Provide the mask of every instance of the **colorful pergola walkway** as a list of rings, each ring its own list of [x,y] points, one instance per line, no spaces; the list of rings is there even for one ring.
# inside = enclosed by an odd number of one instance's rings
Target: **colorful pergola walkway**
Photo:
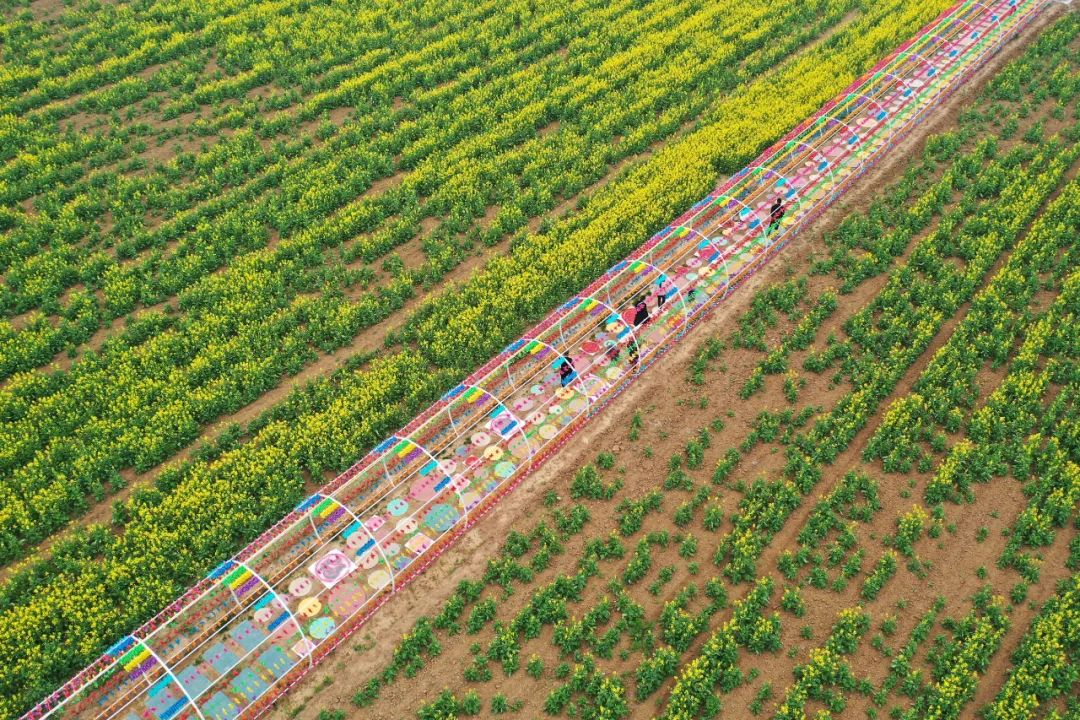
[[[227,720],[258,715],[537,466],[743,280],[757,270],[968,75],[1041,10],[1046,0],[965,1],[956,5],[800,127],[503,352],[209,576],[133,635],[125,638],[25,717],[119,720]],[[787,212],[774,223],[769,209],[780,197]]]

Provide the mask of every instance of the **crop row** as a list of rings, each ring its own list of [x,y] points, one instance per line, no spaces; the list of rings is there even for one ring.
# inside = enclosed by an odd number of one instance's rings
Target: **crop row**
[[[1074,686],[1080,679],[1080,575],[1074,575],[1059,585],[1058,591],[1044,606],[1028,630],[1020,647],[1013,654],[1013,668],[1008,679],[987,711],[986,717],[992,720],[1024,720],[1040,716],[1039,709],[1057,698],[1075,693]]]
[[[101,638],[130,623],[131,618],[161,600],[159,593],[182,577],[194,575],[202,557],[209,557],[259,525],[270,510],[263,497],[288,497],[298,491],[299,462],[325,467],[339,466],[359,453],[369,433],[374,434],[387,419],[408,409],[400,403],[385,404],[384,414],[368,413],[362,426],[351,424],[355,415],[373,407],[370,403],[386,399],[374,382],[368,384],[353,377],[342,377],[338,394],[328,393],[314,402],[324,404],[301,419],[299,432],[283,423],[272,423],[264,429],[266,433],[242,448],[222,456],[222,462],[233,466],[265,452],[268,460],[282,464],[273,487],[260,486],[249,476],[265,474],[263,463],[250,468],[241,467],[236,476],[216,475],[223,469],[215,464],[213,472],[200,465],[189,470],[183,476],[169,475],[174,493],[161,495],[138,504],[123,539],[105,551],[104,576],[91,567],[86,556],[75,557],[65,565],[67,573],[36,583],[34,604],[47,595],[60,602],[53,606],[62,615],[72,610],[60,596],[51,594],[62,590],[58,585],[43,593],[42,588],[63,577],[63,592],[77,596],[80,603],[78,616],[65,629],[78,628],[80,648],[94,648]],[[127,575],[110,590],[124,595],[151,590],[121,610],[104,608],[87,594],[79,595],[78,586],[85,581],[119,577],[108,570],[126,566],[138,552],[138,545],[129,539],[135,527],[157,558],[168,557],[170,561],[167,567],[148,556],[139,561],[140,569],[153,574],[130,582]],[[407,391],[419,390],[419,395],[430,394],[444,378],[425,378],[426,363],[417,359],[399,375],[393,373],[403,361],[395,356],[375,364],[374,370],[384,374],[379,379],[393,377],[391,400],[405,399]],[[573,252],[567,232],[564,246],[553,248],[556,252],[545,260],[545,267],[531,275],[545,279],[538,273],[584,275],[592,264],[599,264],[603,254],[593,254],[592,236],[579,239],[581,248]],[[496,329],[492,336],[504,332],[502,325],[511,326],[539,310],[547,296],[526,295],[508,299],[500,296],[490,301],[498,304],[500,315],[515,307],[519,315],[502,323],[485,318],[483,327]],[[33,623],[42,632],[29,636],[23,634],[30,624],[11,623],[9,627],[24,643],[18,653],[23,658],[36,654],[25,650],[35,643],[40,646],[48,641],[47,619],[44,624]],[[654,212],[640,200],[648,195],[645,187],[624,201],[632,206],[619,206],[623,212]],[[464,338],[460,344],[466,348],[496,341],[487,336],[479,338],[474,334]],[[10,666],[19,674],[42,669],[30,663],[15,661]],[[561,291],[557,283],[538,283],[536,288],[553,295]],[[235,492],[250,493],[254,488],[259,493],[258,502],[246,503]],[[497,265],[509,269],[521,262],[522,252]],[[297,453],[278,453],[278,442],[287,442]],[[666,162],[694,157],[669,151]],[[94,617],[91,635],[81,635],[88,617]],[[9,595],[8,612],[22,611],[12,601],[20,592]],[[620,241],[625,243],[641,229],[635,226]],[[183,522],[170,530],[156,525],[163,522]],[[339,447],[323,449],[328,437],[340,443]],[[676,175],[673,171],[671,176],[664,178],[663,186],[674,184]],[[39,689],[54,676],[44,672]],[[188,503],[193,498],[192,507],[179,507],[176,503]],[[170,547],[171,543],[182,543],[178,552]],[[435,348],[442,353],[450,352],[448,346]],[[471,320],[478,325],[480,318],[470,313]],[[507,284],[514,292],[523,286]],[[525,287],[523,292],[534,293],[535,288]],[[605,252],[617,246],[612,240]],[[246,517],[237,511],[254,511]],[[477,292],[470,282],[467,292]],[[872,47],[873,39],[866,44],[862,50]],[[220,504],[215,508],[209,498],[214,499]],[[683,151],[696,145],[679,146]],[[28,584],[22,584],[19,589],[28,590]],[[428,319],[436,317],[430,309]],[[83,615],[83,606],[91,613]],[[205,486],[205,492],[195,489]],[[212,507],[199,508],[204,503]]]
[[[993,202],[985,202],[958,236],[962,269],[946,261],[931,237],[918,242],[906,264],[894,269],[884,289],[845,323],[855,350],[847,362],[854,389],[843,396],[835,408],[816,422],[808,433],[798,435],[787,452],[786,478],[747,496],[741,505],[735,531],[722,543],[718,557],[731,556],[727,572],[735,580],[753,576],[756,558],[798,503],[801,495],[811,492],[821,475],[821,466],[834,460],[869,419],[880,401],[885,398],[911,363],[921,354],[944,322],[979,286],[986,272],[1004,249],[1011,245],[1059,181],[1071,161],[1068,155],[1048,146],[1026,171],[1015,166]]]
[[[53,585],[70,599],[48,604],[55,619],[78,607],[77,616],[95,616],[91,635],[103,643],[135,619],[166,600],[165,586],[176,588],[194,576],[200,558],[219,557],[220,549],[250,535],[300,496],[298,462],[317,469],[346,465],[406,416],[424,398],[431,398],[447,376],[429,376],[415,353],[391,355],[360,375],[343,375],[335,392],[322,394],[317,404],[291,423],[271,422],[250,445],[229,453],[213,464],[166,476],[161,492],[144,494],[135,504],[121,541],[111,544],[104,565],[83,565],[83,558],[69,564],[61,582],[59,576],[21,575],[8,597],[23,595],[27,586]],[[478,327],[498,328],[498,332],[467,332],[430,358],[439,363],[451,347],[457,352],[445,366],[465,369],[509,338],[523,320],[563,297],[569,283],[577,284],[604,267],[603,263],[636,242],[644,228],[636,221],[608,239],[601,253],[592,252],[587,261],[567,262],[578,254],[565,252],[571,246],[596,248],[592,232],[569,233],[569,222],[553,236],[564,236],[563,242],[547,249],[541,262],[528,244],[463,288],[461,295],[481,294],[488,299],[467,314]],[[771,122],[731,131],[726,124],[708,127],[659,155],[665,169],[661,187],[651,185],[658,169],[648,165],[614,188],[640,187],[633,193],[605,192],[606,202],[620,200],[607,213],[649,213],[652,222],[662,222],[666,212],[662,204],[637,202],[638,194],[670,202],[697,190],[674,180],[686,177],[687,166],[694,167],[702,187],[713,171],[700,163],[703,138],[711,135],[717,143],[704,157],[718,157],[733,149],[745,153]],[[154,574],[156,586],[147,601],[98,609],[100,572],[114,561],[123,565],[136,559]],[[736,99],[747,107],[766,108],[780,118],[798,110],[757,102],[757,95],[771,93],[771,83],[756,83]],[[817,70],[807,76],[803,61],[783,72],[814,78],[822,83],[814,95],[823,94],[838,76]],[[861,43],[853,45],[848,59],[867,53],[886,32],[879,23],[877,32],[861,33]],[[204,540],[190,539],[179,552],[160,553],[162,539],[189,534],[196,527]],[[43,684],[70,671],[76,661],[47,654],[51,662],[65,666],[59,673],[30,673]],[[509,322],[483,316],[490,304],[499,303],[500,314],[514,310]],[[263,486],[252,480],[274,461],[279,466]],[[116,589],[123,595],[146,582],[140,574]],[[520,286],[539,296],[516,297],[506,289]],[[163,555],[178,558],[166,568],[150,558]],[[518,280],[511,284],[499,282],[504,272],[513,272]],[[433,302],[424,314],[424,322],[436,322]],[[500,284],[496,294],[483,292],[491,281]],[[49,630],[31,634],[48,644]],[[36,642],[25,638],[19,644],[27,650]],[[460,295],[444,299],[449,304],[458,305]],[[85,627],[84,622],[62,623],[66,627]],[[15,663],[18,676],[30,669]],[[86,583],[86,594],[72,588]],[[531,284],[518,282],[527,273]],[[145,556],[138,548],[153,548]],[[179,534],[165,527],[184,528]],[[899,24],[887,31],[900,32]]]
[[[87,492],[100,496],[109,485],[117,487],[119,469],[131,466],[143,470],[163,460],[192,439],[206,422],[244,405],[315,358],[311,345],[327,352],[348,342],[361,329],[377,323],[411,296],[413,279],[405,274],[354,302],[332,291],[313,299],[292,294],[312,290],[328,280],[320,276],[318,248],[341,240],[341,232],[316,226],[283,241],[273,250],[236,259],[227,271],[202,281],[180,295],[179,306],[188,316],[178,321],[159,316],[148,316],[135,346],[107,344],[104,353],[77,361],[71,370],[45,377],[19,377],[9,385],[7,415],[13,421],[4,429],[12,441],[0,466],[13,474],[9,481],[24,507],[7,507],[5,552],[10,558],[19,554],[21,543],[51,531],[65,518],[82,510]],[[130,295],[148,287],[144,277],[119,278],[116,287]],[[231,226],[242,232],[250,226],[237,216]],[[205,233],[222,232],[221,225],[205,226]],[[278,347],[270,356],[255,348]],[[197,245],[209,249],[220,245],[208,242]],[[263,242],[255,237],[248,244]]]
[[[176,324],[166,319],[148,326],[135,347],[109,345],[101,355],[76,362],[72,369],[45,379],[33,378],[8,388],[20,402],[8,405],[7,455],[0,463],[24,509],[10,506],[5,511],[7,535],[15,543],[42,537],[83,506],[86,493],[101,495],[106,482],[116,485],[120,468],[133,466],[142,471],[168,457],[192,439],[206,422],[244,405],[315,358],[312,345],[327,352],[346,343],[362,328],[377,323],[411,296],[411,279],[404,275],[355,302],[330,291],[317,299],[293,295],[320,281],[304,269],[319,267],[317,248],[332,243],[318,225],[282,242],[272,253],[236,259],[225,273],[209,278],[179,296],[179,306],[188,316]],[[140,292],[148,283],[133,276],[117,282],[127,292]],[[204,232],[230,234],[230,226],[217,224]],[[206,242],[198,245],[221,256],[220,243]],[[18,555],[18,544],[5,543],[7,557]],[[234,226],[241,233],[248,225],[238,216]]]
[[[663,606],[657,625],[665,644],[645,653],[635,676],[636,697],[640,701],[652,695],[669,678],[678,672],[682,655],[692,647],[707,625],[708,616],[687,612],[685,590]],[[843,519],[863,519],[873,514],[877,488],[869,479],[849,476],[838,490],[825,500],[811,518],[800,537],[810,544],[819,544],[828,533],[843,527]],[[610,657],[611,651],[605,624],[608,620],[609,601],[605,598],[584,614],[581,621],[563,619],[557,622],[552,637],[564,654],[573,656],[587,670],[576,685],[583,688],[586,677],[595,677],[595,667],[588,659],[590,650],[601,657]],[[706,488],[697,488],[682,467],[692,470],[700,467],[702,449],[710,446],[707,430],[687,444],[686,457],[675,456],[668,464],[669,475],[663,484],[665,492],[686,490],[693,495],[676,510],[676,525],[686,527],[694,520],[694,513],[711,498]],[[640,588],[649,574],[657,572],[655,557],[659,533],[654,531],[641,540],[619,576],[633,587]],[[615,522],[625,536],[638,532],[649,515],[661,505],[664,497],[658,490],[637,501],[623,501],[619,506]],[[604,484],[593,467],[578,472],[571,484],[571,496],[608,501],[620,488],[620,483]],[[786,418],[763,413],[751,434],[759,439],[747,445],[746,451],[759,441],[769,442],[777,437],[777,431],[786,425],[800,426],[789,411]],[[568,711],[574,713],[583,706],[568,703],[588,700],[572,693],[574,682],[554,689],[548,712],[555,714]],[[716,682],[725,691],[732,689],[746,680],[733,664]],[[747,498],[765,505],[771,487],[754,484],[747,493]],[[706,512],[705,527],[709,530],[718,529],[724,522],[723,513],[716,514],[713,507]],[[828,692],[824,683],[816,699],[843,705],[843,695]],[[731,461],[731,454],[724,455],[725,470],[716,482],[724,482],[741,455],[733,449],[735,460]],[[466,669],[466,682],[479,682],[491,677],[478,667]],[[915,541],[904,520],[898,536],[903,534],[908,545]],[[699,710],[717,710],[719,703],[715,699],[700,704]],[[782,309],[787,301],[778,295],[771,295],[774,309]],[[910,653],[925,639],[926,631],[917,631]],[[680,555],[685,544],[691,558],[697,546],[697,540],[690,544],[680,543]],[[966,622],[960,624],[959,642],[967,642]],[[631,432],[632,439],[641,427],[640,420],[635,420]],[[371,701],[372,695],[365,689],[361,704]],[[922,533],[925,515],[918,519],[918,534]],[[529,661],[539,679],[542,668]],[[895,572],[895,555],[887,552],[886,557],[892,558],[892,572]],[[500,639],[497,654],[507,648]],[[854,681],[846,677],[843,684],[851,685]],[[974,216],[978,208],[969,208],[969,213]],[[988,160],[979,149],[977,157]],[[665,568],[660,568],[660,579],[664,577]],[[787,608],[788,592],[782,606]],[[488,660],[494,662],[489,648]],[[623,557],[621,549],[614,557]]]
[[[1076,263],[1076,246],[1068,238],[1080,228],[1080,187],[1072,182],[1043,213],[1001,270],[997,273],[958,326],[949,343],[938,352],[916,382],[911,393],[891,405],[864,453],[865,460],[882,459],[886,471],[905,471],[924,454],[919,443],[927,442],[941,447],[935,433],[960,431],[965,409],[971,411],[977,398],[976,375],[986,362],[1004,363],[1019,337],[1031,337],[1033,323],[1025,312],[1038,287],[1038,277],[1053,270],[1056,278]],[[927,489],[927,500],[932,504],[951,496],[967,496],[971,478],[988,479],[1004,459],[992,452],[990,445],[998,446],[1004,435],[996,431],[989,446],[974,454],[964,445],[965,459],[957,464],[963,467],[963,477],[951,473],[934,480]],[[1031,405],[1014,396],[994,404],[1014,415],[1026,411],[1030,420],[1005,434],[1016,437],[1034,428]],[[981,410],[970,420],[973,426],[984,427],[993,410]],[[1048,329],[1060,319],[1043,321],[1036,336],[1045,342]],[[1059,334],[1068,331],[1070,324],[1056,326]],[[973,465],[970,461],[976,454],[980,459]],[[1043,345],[1033,348],[1035,357]],[[1067,335],[1058,342],[1071,342]],[[985,435],[987,428],[976,434]]]
[[[919,702],[931,711],[950,717],[962,704],[972,685],[969,670],[980,670],[996,645],[1003,623],[1000,601],[990,601],[988,595],[980,594],[977,598],[978,612],[957,623],[947,621],[946,626],[956,634],[951,644],[941,642],[932,654],[936,684],[922,692]],[[650,696],[669,678],[678,672],[682,655],[690,649],[708,623],[700,616],[685,611],[685,591],[664,605],[658,622],[665,645],[645,654],[635,677],[636,694],[639,701]],[[833,495],[825,498],[811,517],[800,536],[808,545],[820,544],[829,533],[843,527],[845,519],[860,519],[872,515],[877,486],[867,479],[849,475]],[[813,690],[813,697],[837,711],[843,707],[843,695],[830,688],[828,680],[833,677],[844,690],[854,687],[855,681],[834,658],[819,654],[811,656],[812,662],[800,669],[797,679]],[[602,636],[600,621],[595,627],[591,619],[608,601],[603,600],[578,621],[563,622],[555,632],[555,640],[565,654],[579,653],[584,646],[598,652],[600,646],[591,644]],[[680,505],[676,515],[676,525],[687,528],[700,506],[711,499],[706,488],[695,488],[693,481],[683,470],[683,458],[675,456],[668,465],[669,474],[664,483],[665,491],[687,490],[693,497]],[[936,602],[933,611],[913,632],[904,654],[893,663],[896,675],[890,674],[892,684],[883,693],[903,680],[906,693],[916,696],[921,681],[915,672],[916,682],[911,681],[910,660],[919,646],[926,638],[942,605]],[[657,571],[654,555],[657,548],[650,539],[658,533],[650,533],[648,538],[642,538],[622,574],[623,581],[639,588],[648,575]],[[700,702],[693,704],[693,712],[705,714],[718,710],[720,701],[711,692],[716,684],[725,692],[746,681],[732,660],[726,671],[715,674],[713,685],[707,686],[704,678],[695,678],[703,687]],[[657,491],[637,502],[623,501],[616,519],[619,528],[627,520],[625,535],[640,531],[647,513],[660,506],[662,495]],[[579,472],[572,485],[574,497],[609,500],[620,484],[606,485],[599,480],[595,469]],[[777,437],[777,430],[793,422],[793,414],[788,419],[763,412],[751,434],[759,436],[759,440],[745,445],[746,452],[759,441],[769,442]],[[952,227],[959,227],[971,220],[971,227],[982,231],[988,200],[996,200],[1004,185],[991,197],[963,204],[967,212],[952,220]],[[925,514],[911,513],[901,520],[898,535],[908,552],[929,521]],[[776,485],[753,484],[746,493],[747,501],[762,509],[752,512],[757,518],[770,517],[767,502]],[[1024,240],[1013,253],[1021,257],[1014,263],[1011,256],[1005,266],[1022,265],[1028,278],[1037,277],[1045,265],[1026,256],[1031,244]],[[708,433],[703,431],[704,439],[696,437],[688,443],[685,464],[688,469],[699,467],[701,448],[709,448]],[[553,714],[577,710],[568,703],[570,694],[565,684],[552,691],[557,700],[547,710]],[[1067,203],[1059,200],[1047,209],[1048,220],[1037,222],[1032,234],[1039,232],[1039,228],[1062,219],[1061,210]],[[724,468],[716,482],[725,482],[742,454],[733,449],[723,460]],[[1045,147],[1024,150],[1005,164],[1028,165]],[[706,528],[713,531],[724,523],[723,513],[716,514],[714,506],[706,512]],[[973,156],[983,162],[992,161],[996,153],[983,144]],[[1058,254],[1061,271],[1067,271],[1071,263],[1067,255]],[[772,309],[784,309],[785,299],[777,295]],[[588,668],[587,677],[594,677],[595,667],[587,660],[582,667]],[[699,670],[707,667],[703,659],[691,660]],[[895,572],[895,553],[885,553],[892,561],[890,573]],[[466,680],[473,683],[482,677],[466,673]],[[640,426],[640,419],[631,431],[632,440]],[[962,322],[954,332],[964,338]],[[1045,169],[1045,158],[1032,165]],[[954,248],[954,252],[966,262],[970,259]],[[788,593],[784,594],[783,607],[788,608]],[[900,268],[897,276],[905,278],[906,269]],[[870,692],[863,681],[859,692]],[[867,501],[865,507],[859,503],[860,494]],[[853,646],[847,642],[844,652],[850,652]],[[865,352],[853,343],[853,351]],[[984,301],[990,294],[978,294]],[[949,694],[954,687],[958,694]],[[1056,253],[1056,247],[1047,252]]]

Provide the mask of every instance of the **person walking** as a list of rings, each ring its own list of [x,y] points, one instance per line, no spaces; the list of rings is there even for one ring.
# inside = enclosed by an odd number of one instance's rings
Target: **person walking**
[[[610,364],[614,364],[618,359],[621,353],[620,347],[617,341],[609,341],[611,344],[606,353],[607,360]]]
[[[633,324],[636,329],[649,320],[649,313],[646,296],[640,296],[635,302],[635,314],[633,320]]]
[[[575,373],[574,367],[569,357],[564,355],[562,358],[563,362],[560,366],[559,370],[561,386],[564,387],[572,380]]]
[[[769,229],[778,224],[781,220],[786,212],[786,208],[783,202],[783,198],[778,195],[770,208],[770,218]]]

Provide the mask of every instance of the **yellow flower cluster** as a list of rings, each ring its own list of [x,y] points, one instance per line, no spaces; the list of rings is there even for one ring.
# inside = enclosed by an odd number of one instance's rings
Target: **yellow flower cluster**
[[[1056,595],[1047,602],[1029,629],[1020,648],[1013,656],[1013,668],[1005,684],[987,713],[988,720],[1027,720],[1040,716],[1039,707],[1073,691],[1080,678],[1080,575],[1074,575],[1061,587]]]

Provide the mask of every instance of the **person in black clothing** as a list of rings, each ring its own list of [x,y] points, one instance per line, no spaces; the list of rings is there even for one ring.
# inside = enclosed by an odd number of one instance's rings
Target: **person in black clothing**
[[[618,342],[614,342],[609,348],[606,353],[607,358],[609,363],[615,363],[618,359],[620,355],[621,351]]]
[[[561,382],[561,386],[565,387],[570,381],[574,373],[574,367],[569,357],[563,356],[563,362],[560,366],[559,371]]]
[[[649,320],[649,313],[646,298],[642,295],[635,303],[635,314],[633,320],[633,324],[636,329]]]
[[[631,337],[628,344],[629,350],[629,357],[633,365],[637,366],[639,361],[638,350],[638,346],[635,338]]]
[[[780,222],[786,211],[786,207],[784,206],[782,197],[778,196],[770,208],[770,219],[769,228],[771,228]]]

